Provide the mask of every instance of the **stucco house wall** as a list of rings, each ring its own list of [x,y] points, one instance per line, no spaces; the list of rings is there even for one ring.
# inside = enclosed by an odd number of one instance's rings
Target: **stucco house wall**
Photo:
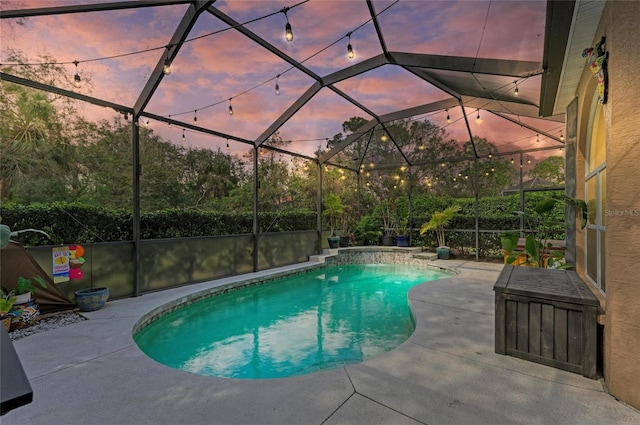
[[[599,41],[602,36],[606,37],[606,49],[609,53],[609,99],[603,109],[606,131],[606,188],[605,213],[607,221],[605,238],[606,292],[604,296],[594,286],[593,291],[598,295],[605,312],[603,353],[605,381],[611,394],[617,398],[640,409],[640,110],[640,28],[640,2],[618,1],[607,1],[592,45]],[[590,70],[585,67],[578,89],[578,146],[576,158],[577,194],[578,198],[585,198],[584,176],[590,126],[589,120],[597,83]],[[585,233],[579,230],[576,236],[576,269],[584,280],[588,281],[585,275]]]

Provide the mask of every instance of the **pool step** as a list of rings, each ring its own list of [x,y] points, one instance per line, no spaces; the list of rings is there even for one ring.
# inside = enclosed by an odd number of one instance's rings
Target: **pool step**
[[[338,249],[323,249],[323,253],[322,254],[314,255],[309,256],[309,261],[312,262],[324,263],[326,258],[338,255]]]
[[[438,259],[437,253],[426,252],[422,252],[413,255],[413,258],[425,260],[429,261],[433,261]]]

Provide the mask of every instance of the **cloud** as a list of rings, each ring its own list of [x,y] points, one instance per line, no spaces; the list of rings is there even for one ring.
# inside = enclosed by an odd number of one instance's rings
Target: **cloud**
[[[229,27],[205,11],[187,38],[203,37],[183,44],[172,66],[172,74],[163,78],[147,107],[150,112],[192,122],[193,111],[198,110],[198,121],[203,127],[253,140],[272,124],[314,83],[314,79],[295,69],[287,62],[233,29],[209,35]],[[93,80],[93,86],[80,89],[82,93],[130,106],[139,98],[155,67],[166,55],[166,46],[189,5],[173,5],[103,12],[25,18],[24,25],[17,25],[14,20],[2,20],[0,24],[3,35],[3,60],[7,48],[18,48],[35,61],[38,54],[48,54],[63,62],[80,61],[78,70],[85,80]],[[386,46],[391,51],[500,58],[518,60],[541,60],[545,15],[545,1],[492,1],[464,1],[447,1],[402,1],[382,12],[392,1],[373,1]],[[299,61],[321,77],[381,53],[382,43],[375,30],[365,1],[310,1],[290,10],[288,14],[295,36],[291,44],[283,39],[285,16],[277,11],[292,4],[285,1],[234,1],[220,0],[212,5],[239,22],[246,22],[273,13],[270,17],[248,24],[247,28],[287,55]],[[381,114],[446,98],[446,94],[398,67],[388,65],[336,84],[338,88],[377,114]],[[369,118],[365,112],[325,88],[280,129],[283,137],[293,139],[328,139],[341,130],[341,123],[354,115]],[[498,144],[517,140],[522,128],[488,116],[477,133]],[[536,100],[539,93],[540,78],[532,78],[520,84],[522,94]],[[463,141],[469,138],[463,121],[446,128],[451,135]],[[347,35],[349,31],[357,57],[351,61],[346,57]],[[35,1],[28,2],[28,7],[56,6],[68,1]],[[91,118],[101,118],[112,111],[101,108],[86,108]],[[192,136],[188,139],[207,145],[212,144],[212,136]],[[88,60],[145,50],[151,51],[93,62]],[[166,136],[179,141],[182,132],[173,130]],[[281,95],[275,96],[275,78],[278,73]],[[445,126],[443,114],[428,117]],[[3,2],[1,8],[7,10],[21,3]],[[235,113],[231,118],[227,113],[230,96]],[[70,76],[75,72],[74,65],[64,65]],[[157,131],[167,131],[162,123]],[[489,12],[483,35],[484,19]]]

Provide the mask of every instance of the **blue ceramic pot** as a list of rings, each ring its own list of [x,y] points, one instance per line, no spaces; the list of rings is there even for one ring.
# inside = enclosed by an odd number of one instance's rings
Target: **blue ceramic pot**
[[[98,310],[102,308],[109,298],[109,288],[103,287],[96,288],[88,288],[79,290],[75,292],[75,298],[76,304],[80,309],[80,310],[85,312]]]
[[[397,247],[409,247],[409,240],[408,236],[404,235],[397,235],[396,238],[396,243]]]

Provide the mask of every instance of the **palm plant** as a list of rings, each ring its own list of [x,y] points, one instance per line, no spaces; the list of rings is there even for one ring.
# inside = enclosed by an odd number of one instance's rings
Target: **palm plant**
[[[325,199],[324,204],[324,208],[323,215],[327,217],[328,223],[330,227],[332,236],[336,236],[336,230],[338,223],[340,219],[344,213],[344,207],[342,203],[341,199],[338,195],[334,194],[329,194]]]
[[[433,213],[430,220],[422,225],[420,229],[420,235],[422,235],[432,229],[436,234],[439,247],[446,247],[445,233],[444,229],[449,223],[456,213],[460,211],[461,207],[459,205],[455,205],[449,207],[442,211],[437,211]]]

